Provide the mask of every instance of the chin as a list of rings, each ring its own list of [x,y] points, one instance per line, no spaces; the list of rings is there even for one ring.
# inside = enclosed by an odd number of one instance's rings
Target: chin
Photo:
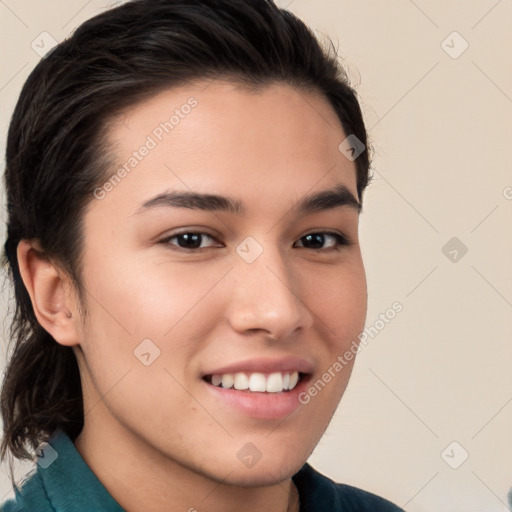
[[[251,468],[238,468],[232,472],[224,479],[222,479],[223,483],[244,487],[259,487],[275,485],[287,480],[299,471],[306,461],[301,461],[294,464],[283,464],[270,461],[265,461],[261,460]]]
[[[241,454],[230,450],[229,453],[219,453],[212,457],[198,461],[194,464],[183,465],[197,474],[223,485],[243,487],[264,487],[278,484],[289,479],[301,469],[307,458],[305,453],[301,450],[283,451],[279,454],[276,449],[271,455],[266,456],[262,453],[258,456],[257,452],[252,448]],[[252,461],[248,456],[244,459],[244,455],[253,453]]]

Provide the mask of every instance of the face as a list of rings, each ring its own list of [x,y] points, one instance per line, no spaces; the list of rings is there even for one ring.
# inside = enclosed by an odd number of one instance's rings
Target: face
[[[77,354],[83,383],[86,416],[84,430],[92,425],[162,464],[240,485],[262,485],[290,477],[302,466],[322,435],[346,387],[354,360],[338,362],[363,329],[366,311],[366,282],[358,239],[358,219],[355,164],[339,152],[338,145],[346,138],[334,110],[322,96],[278,84],[251,91],[221,81],[168,90],[124,112],[109,127],[109,140],[118,163],[92,198],[84,216],[83,282],[86,290],[88,315],[82,326]]]

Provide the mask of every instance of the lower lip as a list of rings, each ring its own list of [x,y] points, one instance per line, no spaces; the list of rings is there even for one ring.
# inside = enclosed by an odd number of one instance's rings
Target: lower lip
[[[215,386],[204,381],[204,383],[215,398],[251,417],[261,419],[275,419],[282,418],[287,416],[303,405],[299,400],[299,395],[307,388],[307,383],[310,379],[310,375],[304,375],[294,389],[290,391],[277,393],[269,393],[242,391],[237,390],[233,388],[228,389]]]

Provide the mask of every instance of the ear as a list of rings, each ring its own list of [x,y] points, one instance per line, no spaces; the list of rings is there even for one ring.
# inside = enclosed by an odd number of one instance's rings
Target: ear
[[[66,346],[78,345],[80,340],[78,329],[79,312],[71,293],[72,288],[69,276],[51,262],[49,258],[39,248],[37,241],[27,240],[20,240],[17,249],[17,256],[21,277],[30,297],[35,315],[41,326],[59,343]]]

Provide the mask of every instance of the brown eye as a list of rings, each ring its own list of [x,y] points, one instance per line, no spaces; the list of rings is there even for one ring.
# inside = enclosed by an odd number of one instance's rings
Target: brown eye
[[[205,242],[206,239],[215,240],[213,237],[205,233],[197,232],[182,232],[165,238],[160,241],[160,243],[172,246],[176,246],[180,249],[189,250],[196,250],[206,248],[205,246],[202,246],[202,242]]]
[[[308,248],[315,250],[320,250],[325,249],[324,245],[327,241],[328,245],[327,249],[334,249],[340,246],[345,245],[349,245],[347,238],[337,233],[325,232],[319,232],[315,233],[312,233],[305,235],[300,239],[303,247]]]

